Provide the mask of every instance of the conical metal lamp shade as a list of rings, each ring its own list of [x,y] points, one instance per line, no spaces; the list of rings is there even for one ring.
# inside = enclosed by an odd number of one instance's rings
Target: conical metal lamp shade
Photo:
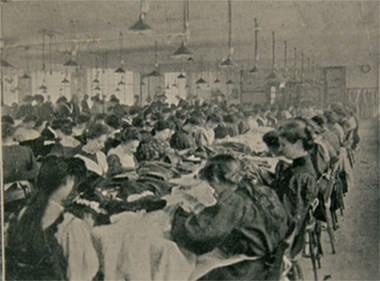
[[[92,82],[94,84],[98,84],[101,82],[97,79],[99,78],[95,78]]]
[[[214,82],[216,84],[220,83],[220,81],[217,77]]]
[[[61,82],[61,83],[66,84],[70,83],[68,79],[65,77]]]
[[[256,65],[248,72],[252,73],[256,73],[258,70],[256,66]]]
[[[144,32],[148,32],[152,30],[150,26],[146,23],[145,19],[145,15],[144,14],[140,14],[138,21],[128,29],[131,30],[129,31],[141,33]]]
[[[31,79],[31,77],[25,72],[23,76],[22,75],[21,79]]]
[[[203,84],[206,84],[207,83],[203,78],[201,78],[199,79],[195,82],[197,85]]]
[[[117,84],[120,86],[121,85],[125,85],[125,82],[121,81]]]
[[[102,89],[98,86],[97,85],[94,89],[94,90],[98,90],[97,91]]]
[[[77,62],[75,62],[75,61],[71,59],[67,61],[64,65],[65,66],[78,66]]]
[[[47,87],[43,84],[37,89],[45,91],[46,89],[47,91]]]
[[[188,84],[187,86],[186,84],[185,89],[189,89],[190,88]]]
[[[118,86],[115,90],[115,92],[120,92],[120,88],[119,90]]]
[[[125,71],[121,66],[115,70],[115,73],[125,73]]]
[[[226,84],[229,85],[233,85],[234,83],[231,79],[227,81]]]
[[[160,72],[156,69],[146,75],[149,77],[158,77],[162,76]]]
[[[180,46],[175,52],[172,56],[172,58],[192,58],[194,55],[192,51],[187,47],[185,41],[182,41],[181,45]]]
[[[224,58],[220,65],[220,67],[231,67],[236,65],[231,56],[228,56],[225,60]]]
[[[12,65],[8,62],[6,60],[2,59],[1,62],[1,67],[8,68],[13,68],[13,65]]]
[[[181,73],[181,74],[177,76],[177,79],[184,79],[187,77]]]

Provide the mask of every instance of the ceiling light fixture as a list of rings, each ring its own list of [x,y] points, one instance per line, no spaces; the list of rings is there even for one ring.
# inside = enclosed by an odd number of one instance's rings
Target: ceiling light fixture
[[[232,5],[231,0],[228,0],[228,27],[229,25],[228,34],[228,46],[229,52],[227,58],[223,59],[220,65],[222,67],[230,67],[235,66],[235,63],[232,57],[233,56],[232,39]]]
[[[254,73],[258,71],[257,65],[258,59],[258,37],[259,29],[257,21],[257,18],[255,18],[254,21],[255,28],[255,32],[254,39],[255,39],[254,46],[254,67],[248,72],[253,73]]]
[[[152,29],[145,19],[146,17],[146,11],[143,11],[143,0],[140,0],[140,12],[138,20],[129,28],[129,31],[137,33],[141,33],[141,34],[152,31]]]

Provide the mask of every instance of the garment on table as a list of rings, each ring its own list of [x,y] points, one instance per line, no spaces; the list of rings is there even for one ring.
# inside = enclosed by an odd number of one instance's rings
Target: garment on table
[[[264,276],[267,270],[265,263],[274,252],[279,244],[285,237],[287,230],[287,219],[285,210],[274,191],[264,186],[254,186],[246,184],[241,186],[234,192],[230,190],[223,192],[219,197],[216,205],[206,208],[199,215],[190,215],[181,209],[177,210],[174,216],[171,233],[173,240],[180,246],[198,255],[204,254],[217,248],[229,256],[243,254],[249,257],[254,257],[258,256],[264,258],[256,261],[250,261],[245,264],[238,264],[233,267],[224,267],[214,270],[211,276],[226,276],[221,280],[226,280],[233,276],[238,280],[243,277],[255,280]]]
[[[34,156],[32,150],[26,146],[22,146],[15,144],[11,145],[3,145],[2,150],[4,162],[3,160],[3,178],[4,184],[17,181],[27,180],[31,180],[35,178],[38,172],[38,167]]]
[[[26,128],[22,126],[19,126],[14,133],[14,137],[15,141],[20,142],[32,140],[34,140],[40,137],[40,133],[37,130],[33,129]]]
[[[120,160],[120,162],[124,168],[129,168],[134,169],[136,168],[136,164],[134,155],[132,154],[125,153],[121,146],[117,146],[119,147],[114,148],[109,151],[107,155],[109,156],[113,155],[118,156],[118,157]]]
[[[155,138],[149,138],[149,139],[142,141],[137,149],[136,156],[136,158],[139,162],[144,161],[154,161],[159,160],[157,161],[163,160],[164,158],[168,159],[163,161],[168,161],[170,162],[169,158],[174,155],[174,151],[170,146],[169,142],[164,142],[159,140]]]

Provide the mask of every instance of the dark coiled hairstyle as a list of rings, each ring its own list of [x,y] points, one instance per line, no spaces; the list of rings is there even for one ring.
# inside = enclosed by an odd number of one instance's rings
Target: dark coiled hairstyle
[[[13,251],[21,250],[26,251],[32,255],[38,255],[42,250],[41,245],[44,245],[44,238],[42,226],[42,219],[48,204],[49,199],[55,191],[57,191],[65,182],[69,176],[75,176],[75,183],[85,174],[86,170],[84,162],[80,159],[65,159],[61,157],[50,156],[45,159],[40,168],[34,191],[27,205],[24,213],[21,217],[19,221],[14,223],[10,229],[10,239],[9,244]]]
[[[302,140],[303,147],[306,151],[310,151],[314,146],[314,135],[313,128],[306,121],[299,119],[291,119],[281,124],[281,125],[278,129],[278,136],[284,138],[291,143],[295,143],[299,140]]]

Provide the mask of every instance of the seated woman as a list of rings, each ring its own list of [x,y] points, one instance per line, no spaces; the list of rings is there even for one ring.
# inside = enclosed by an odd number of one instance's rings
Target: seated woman
[[[274,191],[266,186],[253,186],[241,176],[242,167],[239,161],[230,155],[218,155],[208,161],[206,165],[200,172],[201,179],[207,180],[211,186],[215,189],[217,201],[216,205],[198,211],[195,207],[195,214],[186,213],[182,208],[177,209],[173,220],[171,234],[172,238],[178,245],[199,255],[207,253],[217,249],[223,252],[227,257],[241,254],[251,257],[263,257],[255,261],[245,261],[229,266],[216,269],[204,276],[201,280],[267,280],[269,259],[276,250],[279,244],[285,237],[287,230],[287,219],[285,210]]]
[[[114,175],[122,173],[128,171],[135,170],[137,166],[137,163],[135,159],[135,154],[140,143],[141,137],[139,133],[136,129],[128,129],[122,133],[119,139],[121,143],[117,147],[112,149],[108,152],[107,159],[108,165],[109,167],[108,171],[108,175]]]
[[[153,129],[151,133],[152,137],[146,139],[141,142],[137,150],[136,157],[139,162],[144,161],[158,161],[163,160],[169,158],[175,154],[175,151],[170,147],[169,140],[172,134],[171,127],[169,123],[165,121],[161,120],[155,123]]]
[[[21,124],[17,127],[15,132],[14,133],[14,137],[17,142],[22,142],[27,141],[34,140],[40,137],[40,133],[35,129],[35,126],[39,118],[35,115],[28,115],[26,116],[25,116]]]
[[[282,125],[278,131],[281,152],[287,158],[292,160],[292,165],[285,169],[278,176],[274,183],[274,187],[280,199],[283,203],[286,209],[289,219],[296,224],[304,218],[306,213],[309,208],[311,202],[317,197],[318,193],[316,182],[316,174],[310,158],[310,152],[314,145],[312,130],[306,123],[300,120],[289,120]]]
[[[52,128],[55,132],[56,136],[59,140],[51,149],[50,154],[53,155],[61,156],[65,158],[70,158],[74,157],[80,149],[81,144],[79,140],[75,139],[72,135],[73,131],[72,130],[73,126],[72,122],[68,119],[55,119],[52,124]]]
[[[101,150],[103,149],[108,133],[109,133],[106,126],[98,123],[94,123],[88,127],[86,136],[87,142],[75,156],[75,157],[83,160],[87,169],[87,184],[92,185],[98,180],[106,175],[108,168],[106,156]]]
[[[65,203],[72,193],[75,185],[85,171],[83,161],[76,159],[67,160],[53,156],[49,156],[42,165],[36,183],[36,192],[27,205],[11,225],[8,234],[8,241],[5,253],[7,263],[6,268],[7,280],[92,280],[98,271],[98,258],[92,243],[90,229],[86,222],[65,211]]]

